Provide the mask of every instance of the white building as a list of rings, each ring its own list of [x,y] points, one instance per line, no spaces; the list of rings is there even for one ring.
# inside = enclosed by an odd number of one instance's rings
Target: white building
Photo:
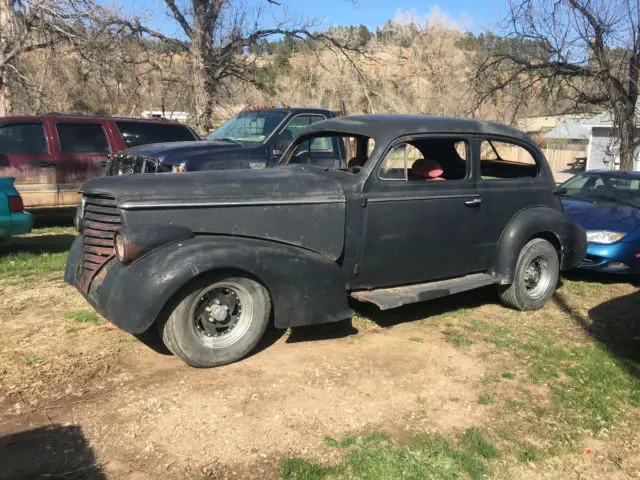
[[[620,167],[620,162],[618,144],[613,126],[613,115],[609,112],[603,112],[584,123],[584,127],[589,131],[589,140],[587,152],[586,170],[592,170],[596,169],[605,170],[618,170]],[[636,151],[633,169],[640,172],[640,151]],[[640,128],[636,128],[636,136],[640,136]]]

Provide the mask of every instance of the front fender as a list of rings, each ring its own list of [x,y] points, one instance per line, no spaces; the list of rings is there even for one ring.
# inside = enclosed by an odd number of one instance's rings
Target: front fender
[[[282,244],[249,238],[214,236],[198,236],[157,249],[133,264],[127,266],[115,260],[104,267],[105,273],[97,275],[86,297],[103,316],[125,331],[136,334],[147,330],[155,321],[174,296],[193,279],[214,271],[240,271],[253,277],[264,284],[270,293],[273,305],[275,326],[279,328],[342,320],[354,315],[348,306],[344,282],[338,264],[307,250]],[[74,259],[70,255],[69,263],[73,265]]]
[[[560,211],[545,207],[531,207],[520,212],[514,216],[504,230],[494,255],[492,266],[493,273],[501,278],[501,283],[508,284],[512,282],[520,250],[530,240],[536,237],[547,238],[560,247],[560,263],[562,271],[579,265],[585,256],[587,245],[585,232],[577,223]]]

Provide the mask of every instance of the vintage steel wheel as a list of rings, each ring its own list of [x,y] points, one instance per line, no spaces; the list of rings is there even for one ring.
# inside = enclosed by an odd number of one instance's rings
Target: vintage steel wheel
[[[541,308],[553,294],[558,280],[559,272],[559,260],[558,253],[553,245],[544,239],[537,238],[528,242],[521,250],[517,263],[512,284],[499,287],[500,298],[505,305],[520,310],[535,310]]]
[[[201,292],[199,300],[193,303],[190,313],[191,322],[196,334],[207,347],[215,349],[228,347],[239,340],[246,332],[250,326],[253,316],[253,301],[249,292],[244,286],[238,283],[227,281],[222,281],[212,285]]]
[[[193,367],[211,367],[232,363],[246,356],[258,343],[266,331],[270,319],[271,303],[269,294],[265,287],[255,280],[247,277],[216,275],[198,281],[186,288],[186,292],[166,321],[158,325],[165,345],[176,355]]]

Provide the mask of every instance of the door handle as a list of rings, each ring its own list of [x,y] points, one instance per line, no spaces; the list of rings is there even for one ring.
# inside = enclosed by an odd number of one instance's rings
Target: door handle
[[[107,165],[107,161],[105,160],[101,161],[100,162],[100,166],[102,167],[106,167]]]
[[[465,205],[470,206],[477,206],[481,204],[482,203],[482,199],[479,197],[477,197],[470,200],[465,201]]]
[[[54,168],[55,166],[56,165],[52,162],[46,161],[40,161],[39,164],[40,168]]]

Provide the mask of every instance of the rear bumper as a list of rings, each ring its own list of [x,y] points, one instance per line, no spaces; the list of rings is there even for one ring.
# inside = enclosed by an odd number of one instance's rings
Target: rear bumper
[[[587,249],[587,255],[580,265],[581,269],[607,272],[611,273],[630,274],[640,273],[640,257],[636,257],[640,251],[638,245],[631,242],[621,242],[608,245],[589,243]]]
[[[23,212],[21,213],[12,213],[2,221],[0,221],[0,237],[4,238],[29,233],[32,228],[33,222],[31,214]]]

